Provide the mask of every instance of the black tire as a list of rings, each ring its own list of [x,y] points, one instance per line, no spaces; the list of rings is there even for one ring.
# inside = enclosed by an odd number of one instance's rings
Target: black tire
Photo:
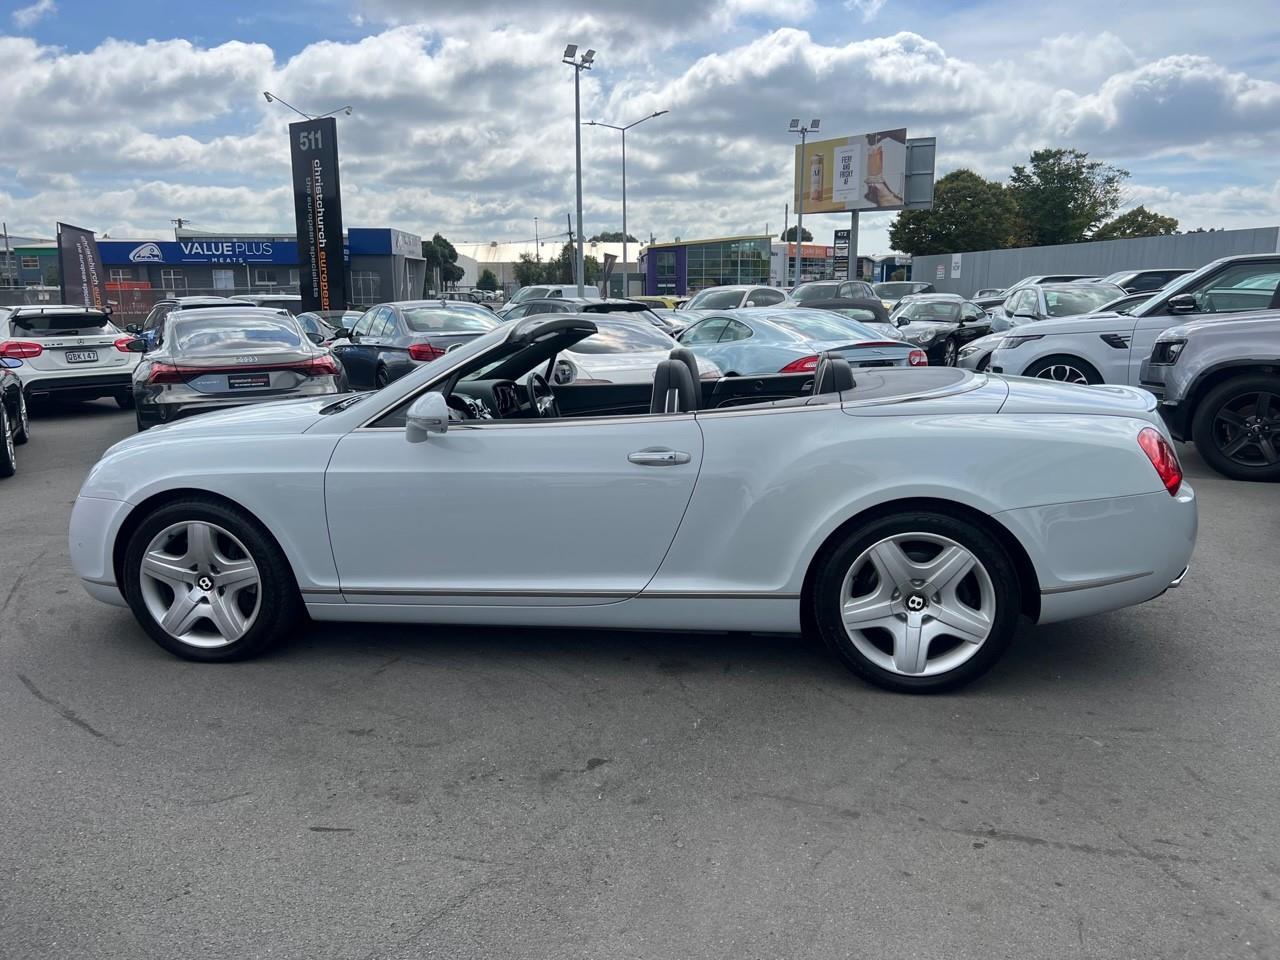
[[[14,441],[12,436],[8,409],[4,403],[0,401],[0,478],[12,477],[16,472],[16,457],[13,449]]]
[[[20,390],[18,394],[17,419],[13,436],[15,445],[24,445],[30,438],[30,430],[27,404],[25,393]]]
[[[957,365],[958,353],[958,346],[954,338],[948,338],[943,346],[942,359],[941,365],[953,367]]]
[[[376,371],[374,381],[374,386],[375,390],[381,390],[390,384],[390,378],[385,368],[380,366]]]
[[[283,642],[289,637],[302,618],[303,608],[299,591],[287,560],[271,536],[255,519],[235,507],[204,498],[191,498],[163,505],[150,514],[133,530],[126,548],[123,564],[123,593],[140,624],[158,645],[179,657],[200,662],[228,662],[254,657]],[[152,615],[143,596],[140,571],[142,557],[153,539],[167,527],[184,521],[204,521],[221,527],[240,541],[258,568],[260,594],[256,618],[243,637],[224,646],[204,648],[185,643],[166,632]]]
[[[890,691],[908,693],[939,693],[966,685],[987,671],[1007,649],[1016,631],[1021,608],[1019,581],[1015,566],[998,540],[977,524],[945,513],[911,510],[874,519],[849,531],[843,538],[830,544],[816,559],[815,577],[809,599],[812,619],[825,643],[856,676]],[[841,613],[843,603],[842,592],[846,575],[866,550],[888,537],[915,533],[945,537],[960,545],[983,565],[991,581],[995,609],[988,635],[975,652],[956,668],[928,676],[911,676],[883,668],[858,649],[844,625]]]
[[[132,409],[135,407],[134,395],[130,392],[125,392],[117,393],[114,398],[119,408],[123,410]]]
[[[1056,382],[1078,383],[1078,380],[1060,378],[1050,374],[1056,368],[1068,367],[1084,377],[1088,385],[1102,384],[1104,380],[1093,366],[1079,357],[1069,355],[1049,356],[1034,363],[1024,371],[1023,376],[1052,380]]]
[[[1280,481],[1280,462],[1265,463],[1265,447],[1250,442],[1233,456],[1225,452],[1239,435],[1228,434],[1229,427],[1219,422],[1220,415],[1238,410],[1247,418],[1253,397],[1259,394],[1271,394],[1270,417],[1258,424],[1258,438],[1268,442],[1273,452],[1280,452],[1280,375],[1251,374],[1235,377],[1216,386],[1200,401],[1193,416],[1191,434],[1197,450],[1204,461],[1217,472],[1231,479],[1251,481]]]
[[[148,429],[148,424],[144,423],[141,414],[135,404],[135,418],[137,431],[142,432]]]

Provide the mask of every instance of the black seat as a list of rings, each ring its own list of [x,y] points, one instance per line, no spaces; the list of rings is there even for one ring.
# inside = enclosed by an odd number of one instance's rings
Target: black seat
[[[848,361],[842,357],[824,354],[815,371],[814,380],[813,395],[841,392],[854,389],[855,381],[852,368]]]
[[[686,365],[679,360],[667,359],[658,363],[655,373],[650,413],[676,413],[691,412],[696,409],[695,390],[694,382]]]
[[[701,382],[700,373],[695,354],[688,347],[678,347],[672,349],[669,354],[669,358],[683,363],[689,370],[695,389],[695,404],[693,409],[701,408]]]

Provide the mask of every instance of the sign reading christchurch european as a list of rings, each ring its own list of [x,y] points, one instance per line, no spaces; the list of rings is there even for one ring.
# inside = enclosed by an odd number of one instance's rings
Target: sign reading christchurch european
[[[57,232],[63,303],[92,308],[102,309],[107,306],[106,275],[93,231],[62,223],[57,223]]]
[[[343,253],[343,231],[336,137],[336,122],[334,118],[321,118],[290,124],[289,128],[297,236],[300,256],[300,289],[303,310],[343,309],[348,305]]]

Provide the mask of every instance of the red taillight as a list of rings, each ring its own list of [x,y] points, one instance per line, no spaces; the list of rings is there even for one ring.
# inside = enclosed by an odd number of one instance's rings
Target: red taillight
[[[147,382],[157,384],[176,384],[185,382],[185,378],[195,372],[187,368],[181,368],[174,365],[155,361],[151,365],[147,375]]]
[[[418,361],[430,361],[438,358],[444,355],[446,351],[442,348],[430,343],[414,343],[409,346],[408,351],[411,359]]]
[[[811,373],[815,371],[819,363],[820,358],[816,355],[811,355],[797,359],[789,363],[780,369],[779,373],[787,374],[804,373]]]
[[[334,357],[325,355],[295,366],[288,367],[288,369],[296,369],[308,376],[339,375],[342,369]]]
[[[928,366],[928,361],[927,354],[924,350],[914,349],[910,351],[908,359],[910,366]]]
[[[1148,457],[1160,478],[1166,490],[1172,495],[1176,495],[1182,483],[1183,473],[1175,451],[1161,433],[1153,427],[1145,427],[1139,433],[1137,439],[1139,445]]]
[[[0,343],[0,356],[12,359],[27,359],[39,356],[43,353],[43,347],[38,343],[23,341],[5,341]]]
[[[136,338],[133,337],[125,337],[114,340],[114,348],[120,352],[130,352],[128,345]]]

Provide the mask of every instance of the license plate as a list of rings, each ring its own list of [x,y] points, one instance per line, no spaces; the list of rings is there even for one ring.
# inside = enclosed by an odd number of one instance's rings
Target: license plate
[[[71,363],[80,363],[97,362],[98,358],[98,354],[96,350],[88,350],[84,351],[66,351],[65,356],[66,362]]]
[[[259,373],[229,374],[227,378],[229,389],[235,390],[240,389],[270,387],[270,373]]]

